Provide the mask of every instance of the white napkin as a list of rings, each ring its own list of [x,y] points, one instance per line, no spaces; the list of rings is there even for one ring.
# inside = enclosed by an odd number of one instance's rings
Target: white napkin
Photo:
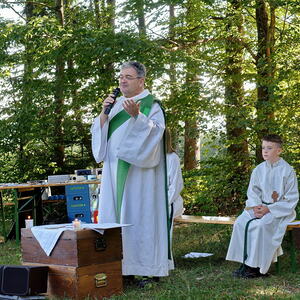
[[[58,240],[63,231],[68,230],[73,230],[73,228],[72,224],[59,224],[57,225],[52,225],[32,226],[31,230],[34,236],[39,243],[42,249],[43,249],[47,256],[51,256],[50,255]]]
[[[43,249],[47,256],[50,256],[52,251],[61,235],[65,230],[74,230],[72,223],[68,223],[64,224],[59,224],[49,225],[35,226],[31,228],[32,233],[39,243],[42,249]],[[103,235],[105,229],[108,229],[121,227],[130,226],[130,224],[106,223],[97,224],[91,223],[81,223],[81,229],[93,229]]]

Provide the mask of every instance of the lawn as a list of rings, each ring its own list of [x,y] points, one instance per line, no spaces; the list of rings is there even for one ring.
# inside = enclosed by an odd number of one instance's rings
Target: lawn
[[[176,299],[189,300],[232,299],[300,299],[300,279],[299,272],[295,273],[290,273],[289,256],[287,250],[281,259],[281,273],[277,274],[273,265],[270,270],[271,275],[267,278],[251,279],[236,279],[231,276],[232,271],[239,266],[235,263],[224,261],[231,231],[231,226],[225,225],[198,224],[182,225],[174,229],[173,250],[176,268],[167,278],[163,278],[158,284],[155,283],[150,286],[143,289],[139,289],[134,287],[125,287],[124,292],[122,296],[115,296],[109,299],[116,300],[133,300],[137,299],[148,300],[152,299],[171,300]],[[0,244],[0,264],[18,264],[22,261],[19,247],[14,241],[10,241],[5,244]],[[181,256],[191,251],[214,253],[212,257],[193,259],[186,259]],[[284,251],[286,246],[285,241],[283,245]]]

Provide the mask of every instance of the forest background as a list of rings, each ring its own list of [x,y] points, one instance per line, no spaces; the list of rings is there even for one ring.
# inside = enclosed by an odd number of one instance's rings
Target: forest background
[[[0,0],[0,13],[4,8],[18,19],[0,18],[0,182],[25,182],[29,180],[45,179],[51,174],[71,174],[77,169],[99,167],[92,157],[90,129],[93,119],[100,112],[102,99],[118,85],[119,66],[125,61],[136,60],[145,64],[148,70],[147,87],[161,100],[166,111],[167,123],[172,132],[173,142],[182,162],[185,185],[183,195],[187,214],[234,215],[243,207],[250,174],[254,166],[262,161],[260,140],[263,135],[270,133],[281,134],[285,141],[284,158],[300,173],[300,136],[299,132],[300,100],[300,8],[298,0],[134,0],[123,1],[107,0],[34,0]]]

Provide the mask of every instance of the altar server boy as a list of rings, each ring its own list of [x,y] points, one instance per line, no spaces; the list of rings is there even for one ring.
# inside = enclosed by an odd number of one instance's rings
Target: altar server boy
[[[282,149],[282,140],[279,135],[271,134],[262,138],[262,154],[264,161],[255,168],[252,173],[247,193],[246,207],[243,212],[237,219],[234,225],[226,260],[235,261],[243,264],[234,272],[232,276],[246,278],[254,278],[266,275],[270,267],[271,263],[277,261],[277,257],[283,254],[281,245],[288,223],[294,220],[296,216],[295,208],[299,199],[297,180],[294,169],[284,160],[280,156]]]

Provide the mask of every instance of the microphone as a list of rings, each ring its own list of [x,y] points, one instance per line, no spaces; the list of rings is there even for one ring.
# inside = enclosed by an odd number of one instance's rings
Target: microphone
[[[113,95],[114,96],[110,96],[115,100],[116,99],[120,92],[120,88],[115,88],[112,93]],[[110,103],[112,104],[109,104],[106,108],[104,112],[104,114],[108,115],[110,112],[114,104],[115,103]]]

